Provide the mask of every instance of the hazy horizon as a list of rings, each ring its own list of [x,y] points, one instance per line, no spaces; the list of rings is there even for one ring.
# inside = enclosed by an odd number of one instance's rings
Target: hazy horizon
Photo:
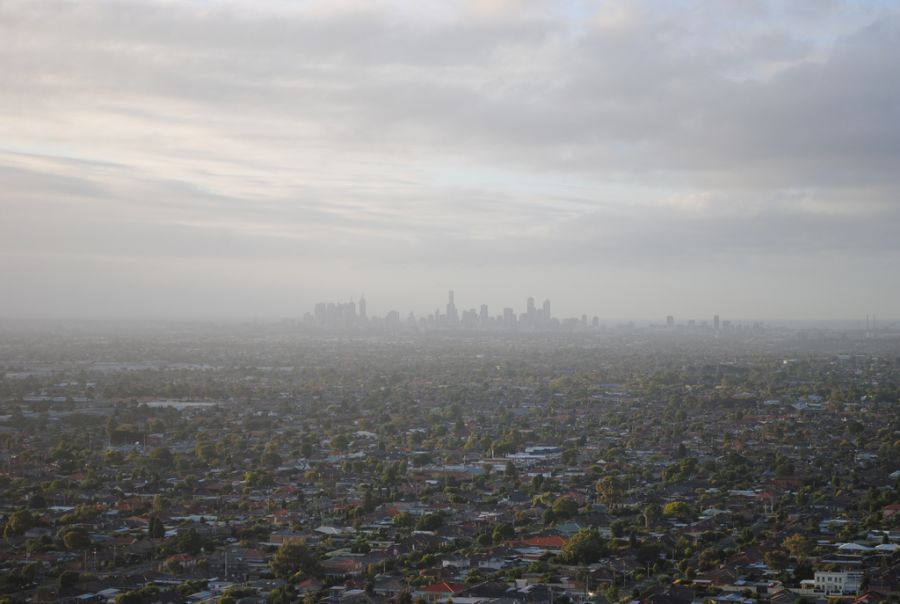
[[[25,316],[0,316],[0,328],[12,326],[65,327],[97,325],[146,327],[152,329],[162,326],[217,324],[222,325],[273,325],[290,320],[301,326],[313,309],[299,309],[296,313],[280,315],[218,315],[207,313],[192,315],[138,315]],[[823,318],[763,318],[752,316],[735,316],[719,314],[720,320],[729,322],[733,326],[751,327],[755,325],[777,329],[804,329],[867,330],[867,317]],[[595,316],[601,328],[613,328],[631,325],[640,328],[666,326],[667,315],[654,317],[642,316],[609,317],[592,313],[553,314],[553,319],[580,319],[584,314],[591,322]],[[900,321],[893,316],[884,317],[868,315],[868,328],[873,334],[894,335],[900,330]],[[378,307],[369,311],[368,316],[382,320],[388,312],[397,311],[404,321],[411,312],[418,322],[434,313],[434,309],[418,312],[414,309]],[[714,316],[687,315],[673,317],[676,330],[692,326],[712,328]],[[493,320],[502,314],[503,308],[497,307],[495,313],[493,306],[490,315]],[[524,303],[521,308],[513,307],[518,316],[524,311]],[[363,324],[359,322],[353,330],[363,330]],[[552,331],[537,331],[545,336]],[[459,310],[479,309],[468,306]],[[523,327],[523,333],[528,333],[528,329]],[[557,333],[563,334],[568,333],[564,330]]]
[[[556,317],[596,315],[607,321],[713,320],[861,321],[874,313],[885,326],[900,312],[900,73],[900,9],[893,3],[829,0],[816,3],[683,1],[491,0],[402,2],[339,0],[201,2],[197,1],[6,0],[0,4],[0,237],[1,318],[181,319],[299,318],[318,302],[345,302],[366,294],[370,314],[434,312],[453,289],[460,310],[488,304],[493,316],[509,305],[521,313],[527,297],[551,300]]]

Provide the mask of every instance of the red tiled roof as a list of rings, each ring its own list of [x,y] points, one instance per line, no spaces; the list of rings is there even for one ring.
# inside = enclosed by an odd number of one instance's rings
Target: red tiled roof
[[[447,581],[444,581],[432,584],[423,588],[423,591],[430,593],[449,593],[454,594],[466,588],[466,584],[456,583],[451,583]]]
[[[524,540],[524,543],[532,547],[559,548],[563,547],[566,544],[567,540],[560,536],[536,536]]]

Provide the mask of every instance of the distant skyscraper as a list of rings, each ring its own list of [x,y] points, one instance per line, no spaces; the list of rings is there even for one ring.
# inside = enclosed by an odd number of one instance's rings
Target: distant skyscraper
[[[516,325],[516,316],[514,310],[508,307],[503,309],[503,324],[505,328],[510,329],[514,329]]]
[[[487,327],[489,320],[489,312],[487,304],[482,304],[480,308],[479,320],[482,328]]]
[[[367,320],[367,310],[366,301],[364,295],[361,295],[359,302],[359,316],[360,320],[365,321]]]
[[[543,320],[549,322],[551,318],[551,303],[549,299],[545,299],[542,306],[543,312]]]
[[[715,314],[713,320],[713,329],[717,332],[720,328],[720,318],[718,314]]]
[[[530,329],[534,329],[538,325],[540,318],[540,312],[536,307],[534,297],[528,297],[526,304],[526,312],[521,316],[522,325]]]
[[[670,315],[668,315],[666,319],[666,324],[668,328],[673,328],[674,326],[674,316]]]
[[[314,317],[317,324],[322,325],[326,324],[327,316],[327,303],[316,303],[314,310]]]
[[[449,292],[448,301],[446,312],[447,317],[447,321],[449,325],[457,325],[459,322],[459,316],[454,300],[454,293],[451,289]]]

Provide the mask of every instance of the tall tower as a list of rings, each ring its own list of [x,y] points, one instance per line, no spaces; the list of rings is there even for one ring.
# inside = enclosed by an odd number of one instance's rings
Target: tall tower
[[[367,312],[366,301],[364,295],[361,295],[359,300],[358,309],[359,313],[359,317],[361,321],[367,321]]]
[[[542,306],[543,310],[543,318],[545,322],[549,322],[551,319],[551,303],[549,299],[545,299]]]
[[[718,314],[715,314],[713,320],[713,329],[717,332],[720,328],[720,318]]]
[[[450,289],[448,298],[447,311],[446,313],[447,317],[447,321],[449,325],[457,325],[459,321],[459,316],[455,305],[454,298],[454,291]]]

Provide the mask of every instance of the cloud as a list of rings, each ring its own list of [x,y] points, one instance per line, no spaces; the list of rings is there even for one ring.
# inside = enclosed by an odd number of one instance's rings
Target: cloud
[[[824,1],[811,12],[790,2],[678,3],[505,0],[494,2],[300,2],[10,1],[0,3],[0,201],[4,214],[0,252],[10,257],[58,258],[60,268],[76,257],[168,262],[347,263],[354,267],[405,266],[411,270],[497,267],[627,266],[652,278],[662,260],[724,264],[752,256],[770,264],[834,253],[875,262],[897,254],[900,145],[900,13],[889,4]],[[309,283],[332,281],[310,269]]]

